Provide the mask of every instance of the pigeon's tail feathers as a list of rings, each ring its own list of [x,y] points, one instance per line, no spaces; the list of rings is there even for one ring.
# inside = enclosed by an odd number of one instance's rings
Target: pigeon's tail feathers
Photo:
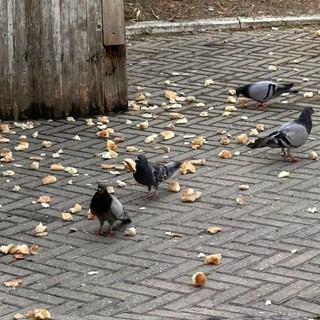
[[[280,84],[277,86],[277,90],[276,90],[278,94],[286,93],[287,92],[293,93],[297,93],[300,91],[292,87],[295,85],[292,83],[283,83],[285,84]]]
[[[247,146],[250,148],[254,149],[255,148],[259,148],[266,147],[268,142],[269,141],[265,138],[259,138],[257,139],[253,142],[248,144]]]
[[[167,176],[167,178],[170,178],[180,167],[182,163],[183,162],[177,161],[173,162],[172,162],[165,165]]]
[[[265,137],[256,139],[255,142],[251,143],[248,144],[248,147],[253,148],[271,147],[272,148],[288,148],[293,146],[293,145],[290,138],[285,132],[281,131],[275,131]],[[301,143],[298,144],[301,145]],[[290,124],[289,122],[288,125]]]
[[[286,89],[287,90],[291,90],[289,89],[293,88],[294,84],[292,83],[286,83],[281,85],[283,86],[282,87]]]
[[[132,222],[132,221],[127,212],[125,210],[123,216],[121,220],[123,224],[127,224]]]

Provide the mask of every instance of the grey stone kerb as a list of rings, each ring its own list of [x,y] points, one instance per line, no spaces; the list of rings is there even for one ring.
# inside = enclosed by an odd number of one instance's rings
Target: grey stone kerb
[[[276,17],[268,16],[254,17],[256,18],[248,17],[240,17],[219,19],[204,19],[192,21],[171,22],[163,21],[156,21],[138,22],[134,24],[126,26],[126,33],[128,36],[133,35],[146,34],[171,33],[188,32],[203,29],[208,30],[231,29],[246,29],[252,27],[260,28],[274,26],[299,25],[308,25],[318,23],[320,23],[320,15],[303,15],[301,16],[282,16]]]

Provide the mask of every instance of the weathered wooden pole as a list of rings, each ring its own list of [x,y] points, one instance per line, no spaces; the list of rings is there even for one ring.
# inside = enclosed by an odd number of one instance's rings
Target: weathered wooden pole
[[[128,90],[126,68],[126,55],[125,32],[124,9],[123,0],[101,0],[102,2],[103,40],[104,51],[103,62],[103,83],[104,105],[106,111],[111,112],[128,111]]]

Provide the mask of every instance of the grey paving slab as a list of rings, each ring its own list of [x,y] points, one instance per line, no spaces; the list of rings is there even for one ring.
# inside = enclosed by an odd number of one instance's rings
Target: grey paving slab
[[[310,149],[319,152],[320,37],[315,37],[313,29],[270,29],[262,31],[217,31],[205,34],[186,34],[128,38],[128,56],[129,96],[132,101],[138,91],[145,94],[150,104],[137,111],[110,115],[106,126],[115,130],[108,138],[99,138],[98,117],[91,117],[95,125],[87,126],[86,119],[46,121],[34,120],[34,127],[24,130],[9,123],[14,132],[1,134],[11,140],[0,146],[12,150],[14,162],[0,164],[0,245],[15,244],[38,244],[39,252],[19,260],[11,255],[0,255],[0,319],[12,319],[14,313],[42,307],[49,309],[53,319],[98,319],[304,319],[319,315],[320,247],[320,217],[318,212],[310,213],[307,208],[319,208],[319,162],[307,159]],[[125,158],[136,158],[137,152],[127,152],[127,146],[133,146],[145,152],[152,161],[186,160],[204,158],[207,162],[193,174],[175,176],[182,188],[190,187],[202,192],[202,197],[194,203],[182,203],[180,193],[168,193],[165,183],[160,187],[160,199],[150,200],[143,198],[147,188],[136,184],[128,171],[103,169],[100,164],[121,164]],[[253,150],[235,143],[235,136],[249,132],[258,123],[263,123],[268,134],[284,122],[295,118],[304,106],[314,106],[314,127],[309,141],[294,152],[302,160],[296,164],[288,162],[280,156],[278,150],[264,149]],[[137,234],[134,238],[123,235],[124,226],[116,226],[114,238],[95,237],[98,222],[87,219],[89,204],[98,180],[106,180],[132,217]],[[300,90],[299,94],[276,99],[264,110],[257,110],[252,102],[227,116],[223,116],[228,90],[245,83],[262,79],[293,81]],[[165,90],[173,90],[181,96],[195,96],[195,102],[181,102],[181,108],[168,110],[169,102],[165,97]],[[107,139],[116,140],[118,157],[104,160],[96,155],[105,151]],[[198,254],[222,253],[221,265],[204,265]],[[202,289],[191,285],[191,276],[198,271],[205,272],[209,281]],[[82,206],[81,212],[73,214],[73,221],[62,221],[61,212],[70,210],[77,202]],[[169,118],[169,112],[181,112],[189,122],[180,126]],[[76,168],[78,173],[72,175],[65,171],[51,171],[50,166],[54,163]],[[34,237],[34,228],[41,222],[48,226],[48,235],[42,238]],[[230,135],[231,144],[222,147],[217,130],[226,130]],[[191,140],[204,135],[208,140],[199,150],[192,149]],[[173,123],[175,138],[164,141],[160,133]],[[25,135],[30,149],[22,151],[15,150],[21,135]],[[17,288],[5,287],[3,282],[19,277],[24,282]],[[57,183],[43,186],[41,179],[50,173],[57,177]],[[239,153],[228,160],[219,158],[218,153],[224,149]],[[31,169],[31,156],[41,156],[39,171]],[[50,195],[50,207],[44,207],[36,201],[43,195]],[[211,225],[222,226],[222,232],[212,235],[205,231]],[[139,130],[136,125],[150,117],[148,130]],[[152,143],[146,144],[143,139],[154,133],[159,134]],[[285,179],[278,178],[278,172],[287,170],[291,175]],[[43,140],[52,140],[52,148],[43,148]],[[247,201],[242,207],[236,203],[237,196]],[[249,190],[239,191],[239,184],[249,184]],[[166,232],[182,233],[182,237],[172,238]],[[315,97],[305,98],[303,93],[312,91]],[[204,86],[205,79],[213,79],[213,85]],[[16,173],[11,176],[3,175],[8,169]],[[163,152],[165,145],[172,150],[168,153]],[[276,66],[277,70],[268,71],[270,65]],[[120,187],[117,180],[125,182],[126,186]]]

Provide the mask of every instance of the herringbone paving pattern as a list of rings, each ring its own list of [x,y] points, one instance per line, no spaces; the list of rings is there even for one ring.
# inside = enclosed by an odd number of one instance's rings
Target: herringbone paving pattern
[[[11,140],[0,145],[13,151],[14,163],[1,163],[1,171],[14,170],[15,176],[1,176],[0,244],[39,244],[39,254],[18,261],[11,255],[0,255],[0,315],[3,320],[12,319],[14,313],[41,307],[49,309],[53,319],[69,320],[136,319],[303,319],[320,314],[320,256],[320,213],[308,213],[308,208],[319,207],[319,162],[307,159],[310,150],[319,151],[319,114],[314,114],[314,127],[309,142],[295,152],[302,160],[296,164],[285,161],[276,150],[265,149],[251,150],[234,142],[234,137],[262,122],[269,132],[284,122],[295,118],[303,107],[311,105],[319,112],[320,69],[319,38],[315,38],[312,29],[298,30],[290,29],[242,32],[218,32],[207,34],[152,37],[128,41],[128,67],[130,98],[134,99],[138,86],[143,93],[151,93],[150,103],[158,104],[159,108],[146,111],[130,111],[125,114],[111,115],[109,125],[115,130],[110,139],[124,135],[124,141],[118,144],[118,158],[104,160],[94,155],[106,151],[106,140],[97,136],[97,125],[87,126],[85,120],[36,121],[33,129],[15,128],[16,134],[2,134]],[[181,203],[180,193],[167,193],[165,183],[161,188],[160,199],[151,201],[143,198],[146,188],[136,185],[130,173],[122,170],[117,176],[100,167],[102,163],[122,163],[123,159],[136,156],[125,151],[131,145],[143,150],[154,161],[162,161],[164,144],[170,146],[169,158],[173,160],[206,158],[206,165],[197,169],[196,173],[177,177],[182,187],[190,187],[202,192],[202,197],[194,203]],[[93,235],[99,222],[87,220],[87,211],[98,180],[106,180],[115,187],[115,194],[125,205],[137,230],[136,237],[125,237],[121,225],[112,239]],[[272,102],[265,111],[256,110],[252,102],[227,117],[222,117],[228,89],[258,79],[293,81],[300,90],[300,94],[287,96]],[[163,131],[170,122],[168,111],[161,107],[166,89],[195,96],[197,100],[173,111],[182,112],[188,119],[188,125],[176,126],[174,139],[163,142],[159,135],[152,144],[144,144],[145,136]],[[54,172],[58,182],[44,187],[40,179],[51,172],[50,165],[57,162],[77,168],[79,173],[74,177],[63,171]],[[223,149],[217,129],[227,130],[232,136],[227,149],[241,153],[228,160],[220,159],[217,154]],[[73,215],[73,222],[63,222],[59,213],[77,204],[82,204],[82,212]],[[222,253],[221,265],[204,265],[198,254]],[[191,276],[198,271],[205,272],[209,281],[203,288],[191,286]],[[207,137],[207,143],[197,150],[191,149],[189,134]],[[33,230],[40,221],[48,226],[48,236],[35,238]],[[20,135],[26,135],[30,145],[27,151],[14,151]],[[136,126],[147,112],[154,114],[146,131],[139,130]],[[49,208],[43,208],[35,201],[45,193],[53,198]],[[43,156],[39,170],[31,170],[29,156]],[[24,282],[17,288],[6,288],[3,283],[13,278],[21,278]],[[212,235],[205,232],[210,225],[222,226],[223,232]],[[281,179],[276,176],[283,170],[290,171],[290,178]],[[165,234],[170,231],[181,233],[182,238],[172,238]],[[42,148],[43,139],[54,143],[50,149]],[[247,203],[240,207],[235,200],[240,195]],[[239,184],[249,184],[250,190],[238,191]],[[303,98],[305,91],[314,91],[314,98]],[[205,88],[204,80],[210,78],[216,82]],[[127,182],[126,187],[117,187],[116,180]],[[268,65],[276,65],[277,71],[268,71]],[[208,111],[208,117],[198,117],[202,111]],[[61,149],[60,158],[51,157]],[[17,184],[21,187],[19,192],[12,191]],[[81,141],[72,140],[75,135],[80,135]],[[33,139],[32,134],[37,131],[40,135]],[[195,106],[202,101],[206,106]],[[171,85],[164,85],[170,79]]]

